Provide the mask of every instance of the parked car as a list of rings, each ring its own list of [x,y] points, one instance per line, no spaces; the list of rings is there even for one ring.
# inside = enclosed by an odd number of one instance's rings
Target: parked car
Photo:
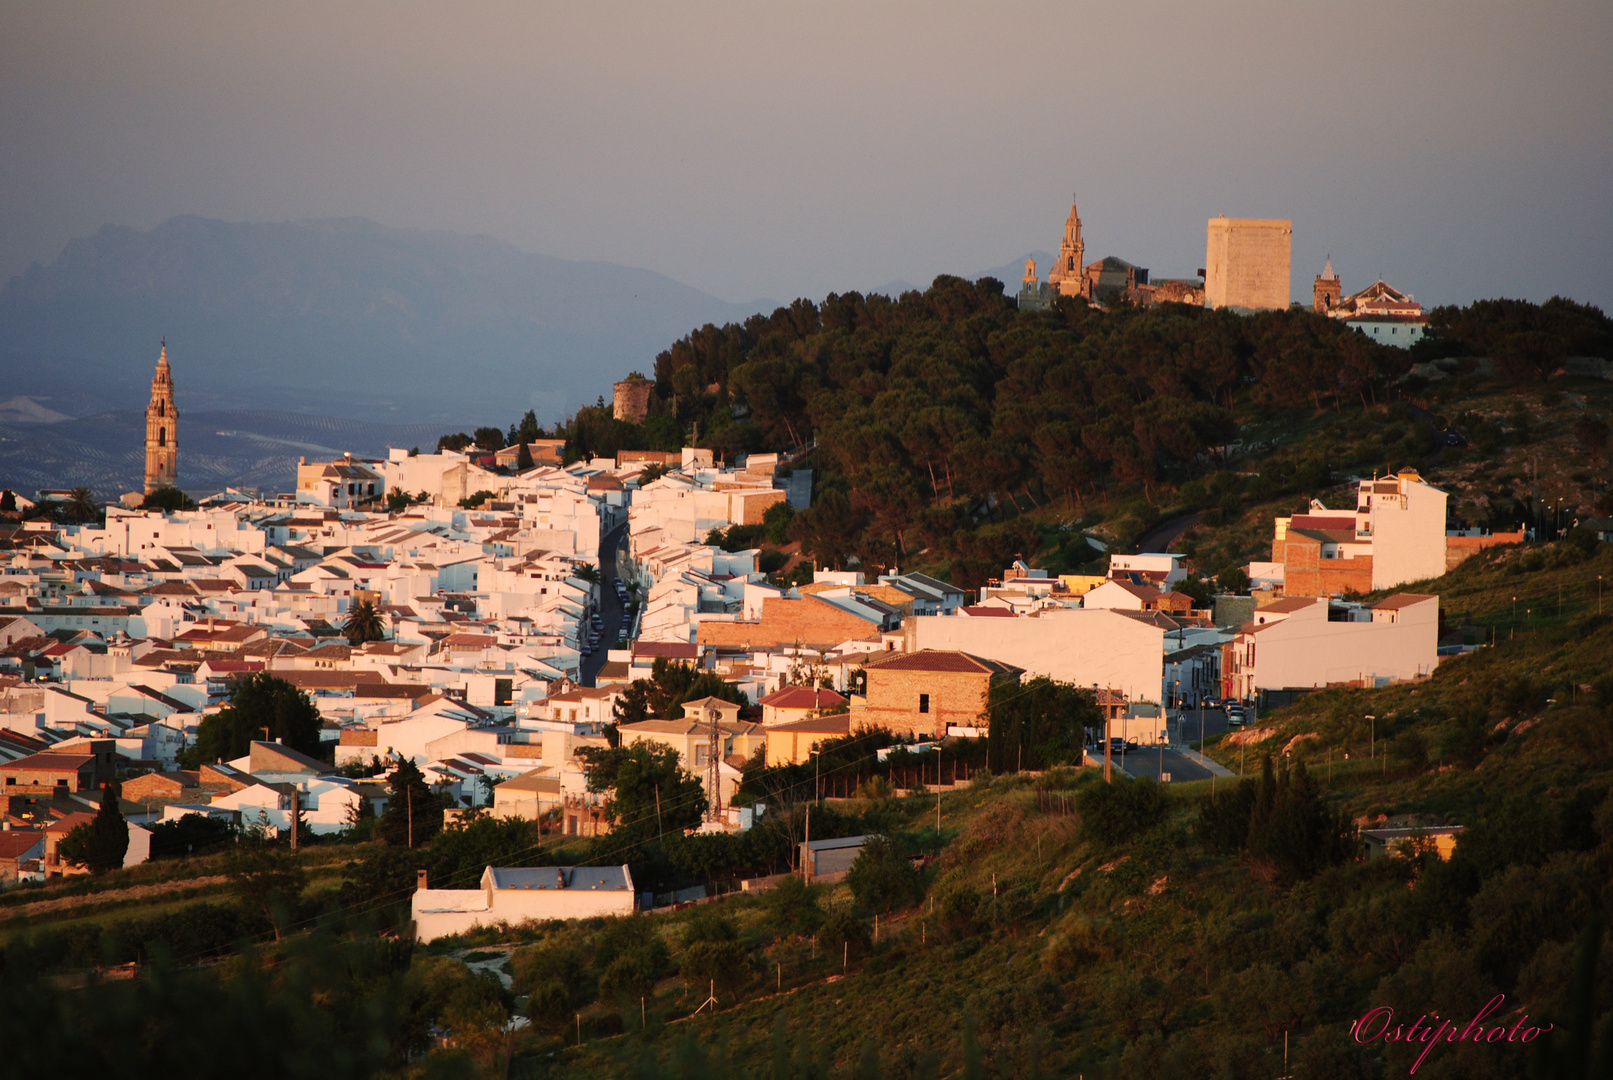
[[[1232,703],[1227,706],[1227,711],[1228,725],[1232,727],[1242,726],[1245,722],[1245,712],[1243,706],[1237,703]]]
[[[1109,740],[1110,753],[1116,755],[1125,753],[1126,747],[1126,741],[1120,737],[1111,737]]]

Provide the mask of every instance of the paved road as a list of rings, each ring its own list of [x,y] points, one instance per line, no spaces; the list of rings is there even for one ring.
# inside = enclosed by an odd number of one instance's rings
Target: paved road
[[[1139,537],[1136,543],[1136,552],[1145,553],[1167,551],[1171,543],[1180,535],[1199,521],[1200,514],[1196,512],[1161,523]]]
[[[1197,751],[1189,748],[1189,744],[1199,742],[1203,738],[1211,738],[1229,729],[1224,709],[1183,710],[1179,723],[1176,710],[1171,710],[1170,731],[1172,745],[1164,747],[1143,747],[1125,754],[1123,767],[1134,776],[1148,776],[1158,780],[1163,772],[1170,774],[1172,782],[1180,782],[1209,779],[1213,768],[1218,776],[1227,777],[1226,771],[1210,759],[1201,759]]]
[[[1179,724],[1174,719],[1177,714],[1175,710],[1171,710],[1171,739],[1173,743],[1184,745],[1211,738],[1228,730],[1227,716],[1224,710],[1216,708],[1202,710],[1192,709],[1182,710],[1183,721]]]
[[[601,580],[599,613],[603,624],[599,645],[594,653],[582,657],[579,674],[579,683],[584,686],[593,686],[598,672],[607,660],[609,650],[629,628],[623,625],[624,610],[618,599],[614,585],[617,575],[616,556],[626,530],[625,522],[606,535],[601,544],[600,559]]]
[[[1162,771],[1169,774],[1173,783],[1209,779],[1212,774],[1201,762],[1196,751],[1187,751],[1156,747],[1144,747],[1124,755],[1123,767],[1132,775],[1138,777],[1147,776],[1159,781]]]

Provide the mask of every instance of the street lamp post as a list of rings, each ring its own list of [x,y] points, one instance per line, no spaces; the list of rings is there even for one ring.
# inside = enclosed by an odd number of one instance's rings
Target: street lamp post
[[[1369,746],[1369,759],[1375,758],[1375,716],[1369,714],[1365,718],[1369,720],[1370,729]]]

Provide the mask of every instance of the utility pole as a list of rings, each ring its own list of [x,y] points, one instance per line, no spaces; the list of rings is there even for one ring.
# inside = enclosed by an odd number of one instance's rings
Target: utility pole
[[[720,724],[721,713],[715,706],[707,708],[708,738],[708,782],[711,794],[711,809],[708,815],[709,820],[720,821],[722,809],[721,802],[721,785],[722,735]]]
[[[811,803],[806,806],[805,819],[805,834],[801,854],[801,864],[803,881],[810,883],[809,865],[810,861],[810,817]]]
[[[406,790],[407,826],[407,847],[412,850],[413,844],[412,815],[412,784]]]
[[[291,851],[295,855],[298,849],[298,827],[300,792],[294,787],[292,794],[291,823]]]
[[[1105,783],[1112,783],[1112,745],[1110,739],[1110,721],[1107,708],[1105,706],[1104,725],[1104,777]]]

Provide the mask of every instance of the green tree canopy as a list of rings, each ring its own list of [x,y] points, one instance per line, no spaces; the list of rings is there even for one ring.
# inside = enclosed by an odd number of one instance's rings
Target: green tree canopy
[[[893,839],[882,835],[874,835],[867,838],[848,872],[845,879],[859,905],[866,910],[881,912],[912,907],[923,898],[923,885],[921,876]]]
[[[441,797],[428,786],[423,775],[410,759],[404,759],[396,768],[389,780],[389,800],[377,827],[380,838],[389,845],[411,848],[419,847],[443,830],[444,808]]]
[[[88,867],[94,874],[122,868],[129,844],[128,826],[118,804],[117,784],[107,784],[102,790],[99,808],[93,820],[75,827],[58,845],[57,854],[64,861]]]
[[[1078,761],[1086,741],[1085,730],[1103,728],[1103,719],[1092,691],[1038,676],[1023,683],[1000,682],[992,686],[989,694],[988,767],[995,772],[1017,771],[1020,767],[1038,769]]]
[[[240,675],[230,684],[228,704],[217,713],[205,718],[198,727],[196,744],[181,754],[182,764],[189,768],[246,755],[253,740],[280,741],[289,748],[310,756],[323,756],[320,735],[323,719],[308,692],[267,671]]]
[[[613,823],[613,835],[623,846],[691,828],[701,822],[709,801],[700,780],[683,769],[675,749],[653,749],[642,742],[630,748],[586,748],[580,752],[587,763],[588,790],[608,794],[605,808]]]
[[[744,707],[750,704],[748,696],[713,672],[698,671],[691,665],[669,661],[666,657],[657,657],[652,665],[650,678],[632,681],[615,707],[615,718],[618,724],[634,723],[653,718],[678,719],[683,717],[682,704],[712,696]]]
[[[145,495],[141,509],[169,512],[195,509],[197,504],[182,490],[171,487],[160,487]]]

